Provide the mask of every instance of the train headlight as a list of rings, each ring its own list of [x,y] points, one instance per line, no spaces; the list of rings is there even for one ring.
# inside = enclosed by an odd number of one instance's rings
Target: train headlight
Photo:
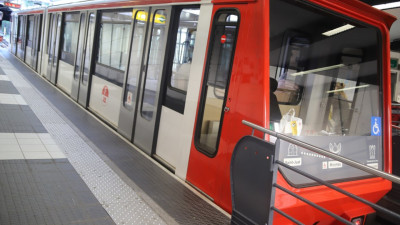
[[[358,225],[363,225],[364,220],[364,216],[360,216],[360,217],[353,218],[351,221],[353,224]]]

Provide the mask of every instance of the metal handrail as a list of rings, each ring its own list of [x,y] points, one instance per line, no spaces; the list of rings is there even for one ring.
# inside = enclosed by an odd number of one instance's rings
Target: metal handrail
[[[280,139],[296,145],[319,154],[327,157],[341,162],[353,167],[374,175],[384,178],[397,184],[400,184],[400,177],[395,176],[391,174],[384,172],[362,164],[355,161],[336,154],[330,152],[323,149],[307,143],[298,140],[291,137],[268,129],[252,123],[244,120],[242,120],[242,123],[252,128],[254,134],[254,129],[258,130],[264,133],[271,135]]]
[[[399,129],[400,131],[400,126],[397,126],[392,124],[392,127],[396,129]]]
[[[383,212],[389,215],[398,219],[400,219],[400,215],[396,213],[381,206],[371,202],[351,193],[346,191],[327,182],[323,180],[311,175],[304,172],[294,167],[288,165],[280,161],[276,161],[277,164],[287,168],[312,180],[316,181],[316,182],[334,190],[340,193],[356,200],[365,204],[378,211]],[[337,217],[330,214],[327,215],[331,215],[337,219]],[[292,193],[291,195],[297,195],[293,193]]]
[[[275,183],[273,186],[290,195],[298,199],[315,208],[334,218],[343,223],[348,225],[352,225],[354,224],[350,222],[341,217],[326,209],[322,207],[317,204],[312,202],[301,196]],[[287,217],[288,219],[292,216],[289,215],[289,217]]]

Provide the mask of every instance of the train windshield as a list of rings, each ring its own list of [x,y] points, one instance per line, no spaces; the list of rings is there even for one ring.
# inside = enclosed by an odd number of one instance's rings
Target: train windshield
[[[382,114],[381,56],[381,35],[378,29],[366,24],[320,8],[302,4],[296,1],[270,0],[270,76],[271,84],[275,84],[271,91],[271,116],[271,125],[276,131],[293,136],[298,139],[380,170],[383,168]],[[346,165],[281,140],[279,147],[281,161],[330,182],[360,178],[368,175],[364,172],[351,168]],[[304,186],[313,185],[313,181],[280,167],[282,173],[289,183],[295,186]]]

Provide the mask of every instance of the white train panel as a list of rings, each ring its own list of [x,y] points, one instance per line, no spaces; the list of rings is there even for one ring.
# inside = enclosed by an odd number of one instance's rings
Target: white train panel
[[[32,67],[32,55],[31,57],[32,48],[28,46],[26,46],[25,57],[25,62]]]
[[[48,64],[48,60],[49,56],[48,54],[43,54],[41,64],[41,73],[39,73],[43,76],[47,75],[46,74]]]
[[[89,108],[105,119],[106,121],[110,122],[113,126],[117,127],[119,118],[119,111],[121,104],[122,88],[112,83],[100,78],[96,76],[92,76],[92,83],[90,95]]]
[[[58,73],[57,85],[67,93],[70,95],[71,94],[73,78],[74,68],[75,67],[71,65],[60,60],[59,62]]]
[[[166,107],[162,107],[157,145],[156,154],[175,167],[175,174],[182,179],[186,178],[190,149],[194,126],[197,108],[197,103],[199,95],[201,80],[203,72],[203,66],[205,59],[206,48],[203,47],[207,45],[208,37],[208,32],[197,32],[195,47],[193,54],[193,59],[190,71],[190,79],[189,79],[184,113],[183,115]],[[200,9],[200,15],[197,28],[199,30],[209,30],[210,23],[212,12],[212,4],[203,4]]]

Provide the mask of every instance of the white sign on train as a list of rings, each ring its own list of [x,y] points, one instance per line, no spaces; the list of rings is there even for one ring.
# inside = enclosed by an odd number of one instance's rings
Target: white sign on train
[[[366,165],[376,169],[379,169],[379,167],[378,163],[370,163]]]
[[[328,168],[332,169],[335,168],[342,168],[343,166],[343,164],[341,162],[337,161],[329,161],[328,164]]]
[[[301,166],[302,164],[302,158],[284,158],[284,163],[290,166]]]

